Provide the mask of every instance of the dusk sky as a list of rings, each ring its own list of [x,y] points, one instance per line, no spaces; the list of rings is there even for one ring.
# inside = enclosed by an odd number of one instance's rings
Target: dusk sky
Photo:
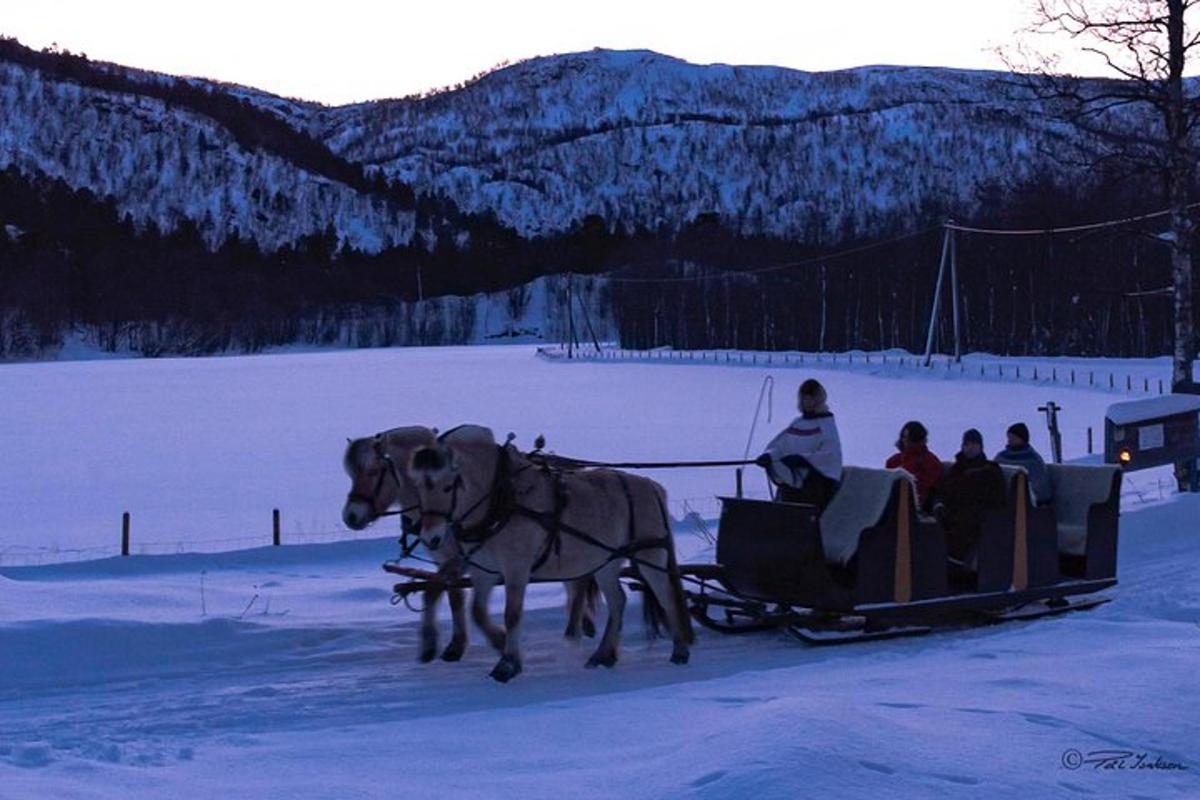
[[[1003,69],[994,47],[1015,42],[1014,32],[1028,24],[1030,0],[862,0],[852,5],[824,0],[651,2],[631,0],[580,3],[555,0],[408,3],[359,0],[280,2],[273,0],[215,0],[189,4],[144,0],[0,0],[0,32],[39,49],[52,44],[99,59],[172,74],[195,75],[253,86],[280,94],[334,104],[404,95],[458,82],[501,61],[595,48],[647,48],[699,63],[770,64],[809,70],[827,70],[870,64],[927,65]],[[1101,73],[1094,59],[1074,59],[1063,62],[1080,73]]]

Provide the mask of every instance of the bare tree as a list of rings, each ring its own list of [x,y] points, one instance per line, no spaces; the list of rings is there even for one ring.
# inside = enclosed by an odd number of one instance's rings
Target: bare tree
[[[1160,237],[1170,248],[1174,307],[1173,389],[1191,384],[1196,348],[1193,315],[1193,270],[1190,250],[1194,229],[1188,201],[1196,167],[1192,137],[1200,120],[1200,100],[1195,83],[1183,79],[1194,49],[1200,44],[1200,34],[1187,25],[1189,13],[1200,0],[1036,0],[1032,34],[1069,38],[1083,51],[1099,58],[1115,78],[1092,81],[1060,73],[1058,58],[1034,50],[1033,63],[1026,48],[1018,82],[1033,93],[1047,113],[1070,123],[1082,135],[1077,139],[1083,166],[1152,175],[1158,178],[1168,213],[1168,231]]]

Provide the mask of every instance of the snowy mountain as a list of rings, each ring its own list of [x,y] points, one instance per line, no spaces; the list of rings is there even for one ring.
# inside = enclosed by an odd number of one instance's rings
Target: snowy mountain
[[[391,241],[406,241],[411,236],[413,215],[395,211],[384,200],[303,170],[277,155],[241,147],[224,127],[210,119],[150,97],[93,90],[68,82],[47,80],[37,71],[0,63],[0,168],[13,164],[23,171],[61,178],[74,186],[117,199],[120,208],[139,222],[154,221],[162,230],[174,230],[184,218],[193,220],[213,246],[236,234],[255,239],[263,249],[272,249],[333,226],[346,242],[360,249],[376,251]]]
[[[1051,166],[1038,150],[1053,146],[1057,133],[1028,118],[1028,102],[1005,99],[1015,91],[996,73],[924,68],[874,67],[814,74],[774,67],[700,66],[647,51],[597,51],[534,59],[493,73],[459,90],[422,99],[381,102],[336,109],[322,135],[334,151],[412,184],[418,190],[445,194],[467,211],[495,210],[501,220],[527,235],[559,231],[594,213],[616,226],[676,229],[701,213],[714,212],[738,232],[827,241],[907,227],[937,206],[969,217],[977,211],[979,187],[993,182],[1019,184]]]
[[[713,213],[739,234],[765,234],[826,244],[901,228],[950,210],[969,217],[977,211],[980,189],[1059,173],[1041,152],[1054,144],[1056,132],[1027,118],[1025,104],[1011,101],[997,74],[944,69],[871,67],[831,73],[808,73],[772,67],[699,66],[647,51],[598,51],[534,59],[488,74],[460,88],[422,97],[329,108],[241,87],[94,64],[66,55],[34,54],[8,40],[0,56],[0,169],[11,164],[114,199],[134,220],[170,230],[190,218],[214,246],[236,233],[269,250],[331,227],[343,242],[367,253],[409,241],[418,226],[435,239],[440,220],[373,189],[380,176],[401,182],[420,196],[451,200],[463,212],[492,213],[525,237],[562,232],[597,214],[612,228],[676,230],[701,214]],[[214,101],[235,102],[255,127],[269,119],[292,140],[281,147],[262,147],[229,126],[231,117],[163,94],[185,86]],[[290,157],[292,146],[340,159],[335,170],[313,169],[314,160]]]

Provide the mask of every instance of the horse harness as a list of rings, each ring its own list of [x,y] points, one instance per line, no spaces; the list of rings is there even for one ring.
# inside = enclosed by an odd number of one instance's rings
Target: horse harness
[[[448,512],[432,511],[427,513],[443,517],[462,550],[464,564],[494,574],[498,572],[479,565],[472,557],[492,539],[503,531],[515,516],[523,517],[536,523],[546,534],[546,538],[530,570],[531,575],[544,566],[551,556],[560,554],[564,534],[607,552],[605,564],[618,559],[627,558],[639,565],[665,572],[669,571],[637,557],[638,552],[651,549],[670,549],[671,543],[670,534],[643,542],[637,542],[634,500],[625,475],[617,474],[627,505],[630,522],[630,541],[623,546],[614,548],[585,531],[563,521],[563,515],[570,501],[564,475],[573,470],[552,468],[547,463],[540,466],[541,471],[553,480],[553,507],[545,512],[530,508],[519,502],[513,480],[515,475],[535,467],[531,464],[514,471],[507,445],[497,445],[497,463],[490,491],[456,520],[455,515],[459,491],[463,485],[462,478],[457,476],[451,488],[451,506]],[[484,502],[488,503],[487,513],[479,523],[464,528],[463,524]]]

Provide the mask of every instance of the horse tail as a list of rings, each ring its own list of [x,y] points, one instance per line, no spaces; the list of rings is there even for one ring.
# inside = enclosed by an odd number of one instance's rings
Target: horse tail
[[[680,572],[669,516],[666,506],[665,490],[656,485],[656,496],[661,514],[668,557],[667,571],[671,587],[672,601],[674,605],[682,639],[687,644],[694,644],[695,635]]]
[[[633,560],[632,564],[634,572],[643,587],[642,596],[643,601],[642,606],[644,627],[648,638],[653,639],[660,636],[664,628],[669,628],[665,610],[660,603],[645,578],[638,560]]]
[[[680,574],[670,522],[670,518],[666,507],[665,492],[661,486],[654,484],[655,498],[659,508],[662,525],[662,547],[666,549],[668,558],[666,571],[670,586],[671,600],[680,629],[680,634],[686,644],[693,644],[695,637]],[[631,560],[634,572],[646,589],[643,593],[643,617],[648,635],[652,638],[659,636],[664,628],[670,631],[670,620],[663,607],[645,579],[641,561],[636,557]]]

